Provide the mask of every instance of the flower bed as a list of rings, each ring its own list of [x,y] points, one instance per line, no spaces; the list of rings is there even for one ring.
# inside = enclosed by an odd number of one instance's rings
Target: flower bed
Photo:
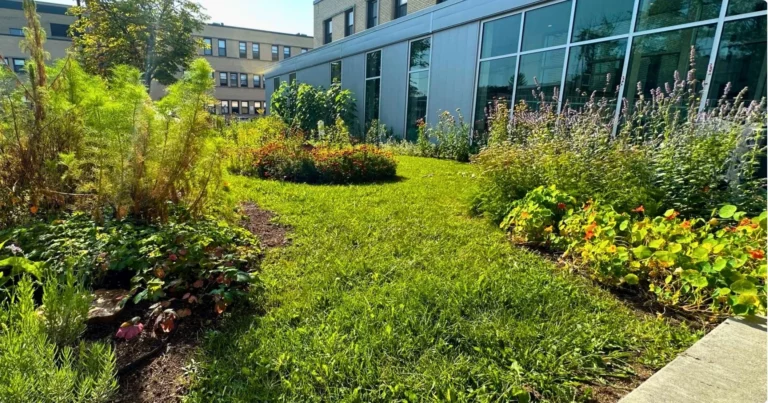
[[[316,146],[287,141],[269,143],[253,152],[253,162],[248,174],[266,179],[275,179],[294,182],[343,184],[371,182],[394,179],[396,175],[396,163],[391,154],[373,146],[365,145],[338,147],[324,145]]]

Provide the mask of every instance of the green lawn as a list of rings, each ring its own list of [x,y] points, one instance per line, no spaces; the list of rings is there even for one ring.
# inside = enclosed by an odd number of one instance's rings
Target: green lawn
[[[546,260],[511,245],[500,231],[484,220],[468,216],[467,201],[475,184],[475,167],[448,161],[400,157],[398,171],[402,181],[382,184],[350,186],[315,186],[233,177],[229,180],[237,198],[254,201],[280,215],[280,222],[292,226],[292,246],[269,251],[262,276],[266,287],[263,316],[239,313],[207,339],[190,397],[192,401],[412,401],[509,401],[528,392],[543,401],[571,401],[585,392],[584,383],[609,383],[630,373],[638,363],[659,368],[701,335],[655,318],[643,318],[621,305],[616,299],[577,276],[563,273]]]

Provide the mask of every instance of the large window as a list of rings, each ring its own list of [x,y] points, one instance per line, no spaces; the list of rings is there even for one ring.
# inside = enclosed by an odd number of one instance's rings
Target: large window
[[[228,114],[230,113],[229,106],[229,101],[221,101],[220,105],[221,113],[222,114]]]
[[[394,0],[395,6],[394,15],[394,19],[396,19],[404,16],[407,15],[407,4],[408,0]]]
[[[714,70],[711,80],[708,97],[714,105],[714,100],[723,96],[727,85],[730,83],[731,87],[727,97],[732,99],[746,87],[745,99],[758,101],[766,96],[766,38],[766,16],[726,22],[723,29]]]
[[[228,84],[228,74],[225,72],[220,72],[219,75],[219,85],[222,86],[227,86]]]
[[[354,9],[350,9],[345,12],[345,36],[349,36],[353,34],[354,32]]]
[[[637,91],[639,87],[646,96],[652,89],[664,88],[666,83],[673,83],[676,71],[684,79],[691,63],[690,58],[692,47],[696,50],[693,58],[696,71],[696,78],[699,83],[697,90],[701,90],[700,83],[705,79],[715,31],[715,24],[693,28],[681,29],[654,34],[638,36],[633,39],[629,67],[627,73],[627,84],[625,88],[625,95],[631,106],[638,96]]]
[[[537,110],[542,102],[547,103],[557,102],[554,96],[558,94],[562,76],[562,72],[565,55],[565,49],[553,50],[530,54],[526,54],[520,57],[520,64],[517,79],[517,86],[515,100],[515,105],[521,101],[525,101],[528,106]]]
[[[502,102],[509,105],[512,97],[514,86],[514,80],[517,58],[516,56],[512,56],[484,61],[480,63],[475,111],[474,126],[476,131],[485,132],[487,125],[487,120],[496,107],[497,103]]]
[[[283,49],[284,59],[287,59],[291,57],[291,47],[289,46],[284,46]]]
[[[239,101],[231,101],[231,110],[232,114],[240,114],[240,105]]]
[[[639,10],[638,11],[636,31],[640,31],[671,26],[710,19],[718,17],[722,4],[722,0],[640,0]]]
[[[340,61],[335,61],[330,63],[330,67],[331,81],[332,84],[338,83],[340,84],[341,83],[342,75],[342,61],[338,60]]]
[[[210,38],[204,38],[203,41],[204,45],[203,52],[204,55],[212,55],[212,39]]]
[[[279,60],[279,49],[278,45],[272,45],[271,48],[271,52],[272,60],[275,61]]]
[[[324,44],[328,44],[332,42],[332,19],[328,19],[323,22],[324,32]]]
[[[258,74],[254,74],[253,77],[253,87],[256,88],[261,88],[261,76]]]
[[[252,58],[257,60],[260,59],[260,45],[257,43],[252,43]]]
[[[601,0],[577,0],[576,5],[572,38],[572,42],[576,42],[629,33],[634,4],[634,0],[613,0],[609,1]]]
[[[561,45],[566,43],[568,35],[568,29],[570,22],[571,2],[570,0],[527,12],[525,18],[525,25],[523,33],[523,41],[522,50],[525,51]]]
[[[69,25],[65,24],[51,23],[50,26],[50,32],[52,37],[67,37],[68,35]]]
[[[728,2],[727,15],[729,16],[766,10],[767,3],[763,0],[729,0]]]
[[[248,75],[245,73],[240,73],[240,87],[248,87]]]
[[[244,114],[249,114],[250,112],[249,102],[247,101],[240,101],[240,109],[243,115]]]
[[[611,101],[609,105],[615,105],[615,96],[621,79],[626,51],[626,39],[615,40],[573,47],[570,50],[563,96],[571,108],[576,109],[582,107],[593,95],[596,99],[605,98]]]
[[[369,0],[367,3],[367,28],[372,28],[378,25],[378,20],[379,4],[378,0]]]
[[[418,131],[417,126],[419,121],[426,121],[429,86],[429,71],[431,55],[431,38],[416,39],[410,43],[409,60],[408,87],[408,92],[406,114],[406,139],[412,141],[416,141]]]
[[[365,86],[364,119],[366,130],[372,121],[379,119],[380,101],[381,67],[381,51],[370,52],[366,56],[366,75]]]
[[[247,43],[245,42],[239,42],[238,45],[239,53],[239,57],[242,58],[247,58]]]
[[[229,86],[232,87],[237,87],[238,85],[238,73],[230,73]]]
[[[519,42],[521,15],[517,14],[488,22],[483,25],[482,43],[481,52],[481,59],[517,53]]]
[[[218,56],[222,56],[225,57],[227,56],[226,47],[226,40],[222,39],[219,39],[218,42]]]
[[[13,71],[16,73],[24,73],[25,71],[25,59],[21,58],[13,58]]]

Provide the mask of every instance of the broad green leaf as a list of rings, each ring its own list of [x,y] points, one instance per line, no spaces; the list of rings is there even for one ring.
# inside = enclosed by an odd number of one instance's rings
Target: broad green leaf
[[[719,272],[720,271],[724,268],[725,268],[727,264],[727,260],[721,257],[718,257],[715,261],[712,267],[713,267],[714,270]]]
[[[737,305],[755,306],[759,305],[759,299],[754,295],[748,295],[742,294],[737,297]]]
[[[639,259],[644,259],[649,258],[652,254],[652,250],[647,247],[643,245],[642,245],[632,249],[635,256]]]
[[[663,246],[664,242],[664,240],[662,239],[657,239],[652,241],[651,241],[648,246],[653,249],[659,249]]]
[[[707,260],[709,252],[706,248],[700,246],[700,247],[695,248],[692,252],[691,256],[695,259],[700,261],[703,260]]]
[[[755,286],[755,284],[750,281],[746,280],[739,280],[731,284],[730,288],[734,293],[742,295],[757,295],[757,289]]]
[[[631,273],[624,276],[624,279],[627,284],[633,285],[637,285],[639,281],[639,279],[637,275]]]
[[[667,250],[671,253],[677,253],[681,251],[682,250],[682,246],[679,244],[674,242],[669,244]]]
[[[619,224],[619,228],[621,231],[625,231],[627,228],[629,224],[629,220],[624,220]]]
[[[700,273],[694,270],[686,270],[683,274],[682,278],[694,287],[698,288],[702,288],[708,286],[707,278]]]
[[[737,211],[737,207],[733,205],[723,205],[719,210],[718,215],[722,218],[729,218],[733,216]]]

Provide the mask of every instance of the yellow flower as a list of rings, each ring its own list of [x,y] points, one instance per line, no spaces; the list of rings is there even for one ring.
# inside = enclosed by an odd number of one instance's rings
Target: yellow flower
[[[546,233],[550,233],[553,232],[553,226],[549,226],[544,229],[544,230]]]

